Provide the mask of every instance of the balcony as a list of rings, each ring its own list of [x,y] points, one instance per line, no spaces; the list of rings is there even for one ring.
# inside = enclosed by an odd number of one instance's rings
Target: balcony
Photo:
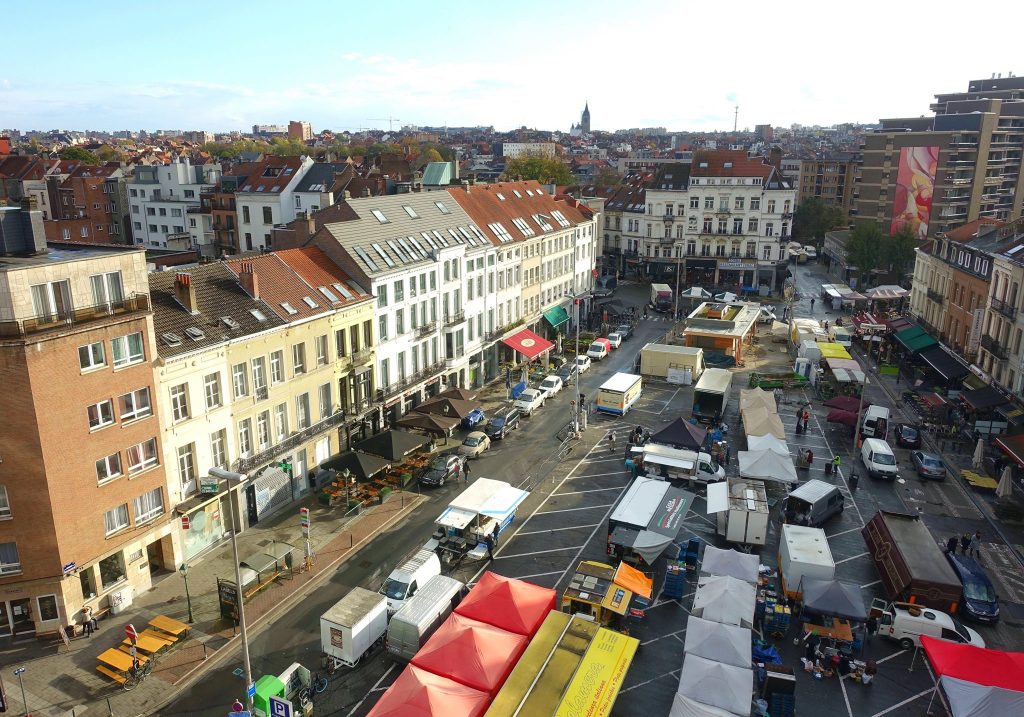
[[[444,321],[444,325],[447,327],[453,326],[462,322],[465,320],[465,312],[461,310],[459,311],[445,314]]]
[[[1011,322],[1015,320],[1017,315],[1017,308],[1011,304],[1001,300],[996,299],[992,299],[991,304],[991,308],[992,310],[1010,320]]]
[[[728,215],[732,213],[732,210],[727,206],[720,206],[715,209],[715,213],[719,215]]]
[[[670,213],[667,213],[663,215],[662,219],[665,224],[671,225],[675,220],[676,216]]]
[[[370,360],[372,356],[372,352],[368,348],[352,352],[352,360],[354,365],[358,366],[364,364]]]
[[[269,391],[267,386],[256,386],[254,389],[254,401],[259,402],[265,400],[269,398]]]
[[[994,338],[986,335],[981,338],[981,346],[991,354],[995,358],[1001,361],[1004,361],[1008,359],[1008,351],[1007,347],[1001,344]]]
[[[677,240],[670,236],[662,237],[658,239],[659,244],[665,245],[669,245],[673,244]]]
[[[945,298],[944,294],[937,290],[929,288],[926,292],[927,298],[932,301],[941,304],[944,302]]]
[[[343,423],[346,413],[340,410],[332,415],[306,428],[291,434],[277,444],[252,456],[238,459],[235,463],[233,469],[238,472],[247,473],[285,454],[309,440],[333,427]]]
[[[11,321],[0,321],[0,338],[21,338],[48,331],[82,326],[114,317],[148,313],[150,309],[149,295],[135,294],[120,301],[58,311],[50,314],[38,315],[23,319]]]
[[[431,335],[437,331],[437,321],[434,322],[430,322],[421,326],[416,329],[416,334],[417,338],[424,338]]]

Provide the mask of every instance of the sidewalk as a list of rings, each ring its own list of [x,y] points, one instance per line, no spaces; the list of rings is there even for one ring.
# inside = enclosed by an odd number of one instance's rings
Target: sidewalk
[[[4,684],[11,714],[22,714],[21,690],[11,671],[18,666],[26,667],[23,677],[28,711],[35,715],[95,715],[125,717],[155,713],[204,670],[223,663],[241,643],[232,625],[220,619],[216,578],[235,580],[230,541],[223,541],[191,567],[187,576],[194,622],[189,636],[160,658],[150,678],[128,693],[96,670],[96,656],[108,648],[116,648],[125,637],[123,627],[130,622],[141,632],[151,619],[159,613],[187,623],[188,611],[183,578],[177,572],[158,578],[153,588],[139,597],[125,613],[105,618],[94,636],[72,639],[70,649],[61,641],[20,643],[0,649],[0,661],[5,665]],[[274,542],[286,542],[296,547],[295,572],[276,581],[246,602],[245,611],[250,637],[311,588],[330,577],[336,566],[354,554],[361,546],[414,510],[426,498],[403,491],[390,494],[382,505],[372,507],[351,518],[317,503],[314,495],[238,536],[238,553],[242,558]],[[312,539],[316,560],[312,572],[300,572],[304,542],[298,516],[300,504],[311,509]]]

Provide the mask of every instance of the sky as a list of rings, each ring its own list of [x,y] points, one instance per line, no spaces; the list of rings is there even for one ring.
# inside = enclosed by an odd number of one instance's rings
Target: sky
[[[694,131],[732,130],[737,105],[739,128],[877,121],[881,118],[927,115],[935,93],[965,91],[969,80],[1024,72],[1018,45],[997,29],[1021,25],[1024,3],[1004,3],[985,32],[970,32],[980,21],[963,2],[857,2],[694,2],[690,0],[468,1],[365,3],[318,0],[130,2],[123,0],[47,0],[49,20],[20,23],[9,15],[3,37],[5,62],[0,66],[0,129],[161,129],[250,130],[252,125],[308,120],[316,131],[441,125],[568,130],[588,102],[594,130],[655,126]]]

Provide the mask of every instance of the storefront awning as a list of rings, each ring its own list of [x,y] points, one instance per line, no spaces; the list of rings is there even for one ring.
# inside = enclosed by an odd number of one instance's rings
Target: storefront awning
[[[543,312],[544,317],[552,327],[556,329],[569,320],[569,317],[566,309],[560,306],[555,306]]]
[[[502,340],[504,344],[532,360],[542,353],[552,348],[555,345],[528,329],[523,329],[515,334]]]
[[[984,386],[984,387],[962,393],[959,397],[971,408],[977,411],[991,408],[1008,403],[1008,401],[1004,395],[994,388],[990,386]]]
[[[912,353],[917,353],[939,344],[932,336],[928,335],[924,328],[917,326],[912,326],[895,334],[895,339],[908,351]]]
[[[969,369],[960,362],[941,346],[935,346],[920,353],[920,358],[941,376],[949,382],[963,377],[970,373]]]
[[[998,447],[1020,467],[1024,469],[1024,433],[1011,436],[1000,436],[995,439],[994,443]]]

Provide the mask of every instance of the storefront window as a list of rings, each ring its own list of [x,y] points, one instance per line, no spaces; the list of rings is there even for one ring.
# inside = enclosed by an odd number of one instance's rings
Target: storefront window
[[[111,587],[115,584],[125,579],[126,573],[122,552],[118,551],[99,562],[100,578],[103,589],[107,589]]]
[[[82,570],[79,574],[82,594],[85,599],[95,597],[97,591],[96,590],[93,567],[89,567]]]
[[[57,620],[59,616],[55,594],[37,597],[38,605],[38,613],[40,621],[50,621]]]
[[[225,531],[221,513],[219,500],[214,500],[196,511],[190,514],[191,522],[190,529],[186,531],[184,548],[186,558],[191,559],[205,550],[220,540]]]

